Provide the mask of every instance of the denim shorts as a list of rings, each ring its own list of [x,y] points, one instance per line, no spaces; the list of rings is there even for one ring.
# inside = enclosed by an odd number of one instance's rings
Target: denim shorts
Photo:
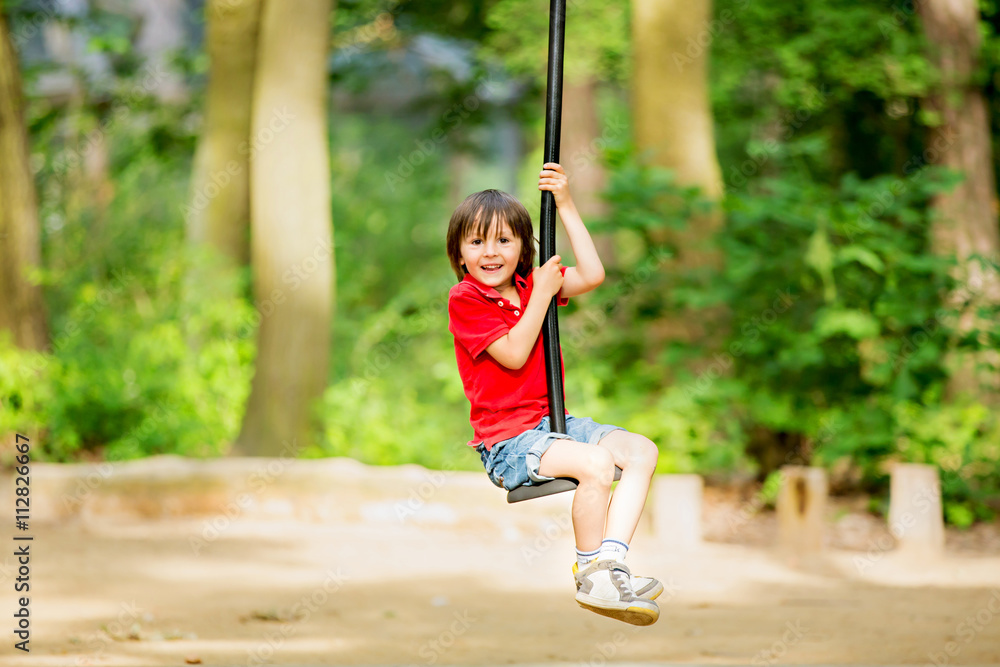
[[[555,439],[570,439],[578,442],[596,445],[603,437],[616,430],[625,430],[621,427],[597,423],[589,418],[577,418],[566,414],[566,434],[550,432],[549,416],[544,416],[537,426],[514,437],[494,444],[489,452],[482,443],[476,447],[489,478],[497,486],[509,491],[523,485],[531,486],[549,481],[555,478],[539,475],[540,458]]]

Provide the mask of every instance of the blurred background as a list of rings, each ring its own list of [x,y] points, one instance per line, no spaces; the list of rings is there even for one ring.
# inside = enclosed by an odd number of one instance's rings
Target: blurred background
[[[448,217],[465,195],[490,186],[514,193],[537,218],[549,4],[541,0],[340,0],[3,0],[0,27],[0,431],[9,465],[16,431],[32,435],[36,460],[123,461],[156,454],[351,457],[366,463],[478,470],[448,325],[446,292],[456,281],[443,248]],[[1000,101],[1000,10],[995,2],[809,0],[801,3],[574,0],[568,4],[562,155],[576,202],[597,243],[609,277],[599,289],[560,309],[569,411],[645,434],[661,447],[660,472],[698,472],[715,485],[764,485],[782,464],[826,466],[834,494],[869,494],[872,512],[884,512],[890,463],[931,463],[940,470],[947,522],[962,528],[1000,512],[1000,361],[996,144]],[[565,236],[558,251],[573,264]]]

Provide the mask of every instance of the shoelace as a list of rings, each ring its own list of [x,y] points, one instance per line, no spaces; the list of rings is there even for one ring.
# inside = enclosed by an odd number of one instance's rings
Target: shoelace
[[[629,582],[629,572],[623,567],[615,565],[608,568],[611,579],[618,591],[621,599],[626,600],[631,600],[634,596],[633,592],[625,587]]]

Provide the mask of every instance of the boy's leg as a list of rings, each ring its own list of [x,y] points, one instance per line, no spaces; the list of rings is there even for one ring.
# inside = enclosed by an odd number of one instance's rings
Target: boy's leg
[[[577,548],[581,551],[597,550],[601,545],[604,533],[611,487],[614,476],[614,462],[612,453],[608,448],[564,439],[558,439],[553,441],[540,460],[539,474],[551,477],[571,477],[578,480],[579,485],[574,495],[572,507],[572,518]]]
[[[539,474],[552,477],[569,476],[578,480],[579,484],[574,496],[572,514],[575,535],[578,552],[596,549],[602,544],[611,486],[614,480],[614,458],[609,448],[562,439],[553,442],[540,459]],[[623,563],[613,560],[597,562],[575,576],[577,587],[576,600],[582,606],[599,614],[637,625],[649,625],[658,619],[659,609],[654,601],[637,595],[631,583],[631,573]]]
[[[604,538],[618,540],[627,544],[631,542],[646,500],[651,479],[657,463],[658,449],[653,442],[641,435],[622,430],[616,430],[601,439],[598,446],[607,450],[613,456],[614,464],[622,469],[622,474],[610,503],[608,511]]]

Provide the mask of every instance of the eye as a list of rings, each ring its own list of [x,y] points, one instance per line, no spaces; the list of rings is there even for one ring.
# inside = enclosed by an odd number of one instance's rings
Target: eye
[[[504,237],[500,239],[500,243],[503,244],[507,244],[511,242],[511,240],[505,237]]]
[[[477,238],[472,240],[471,239],[471,244],[473,245],[477,245],[482,243],[481,239]]]

